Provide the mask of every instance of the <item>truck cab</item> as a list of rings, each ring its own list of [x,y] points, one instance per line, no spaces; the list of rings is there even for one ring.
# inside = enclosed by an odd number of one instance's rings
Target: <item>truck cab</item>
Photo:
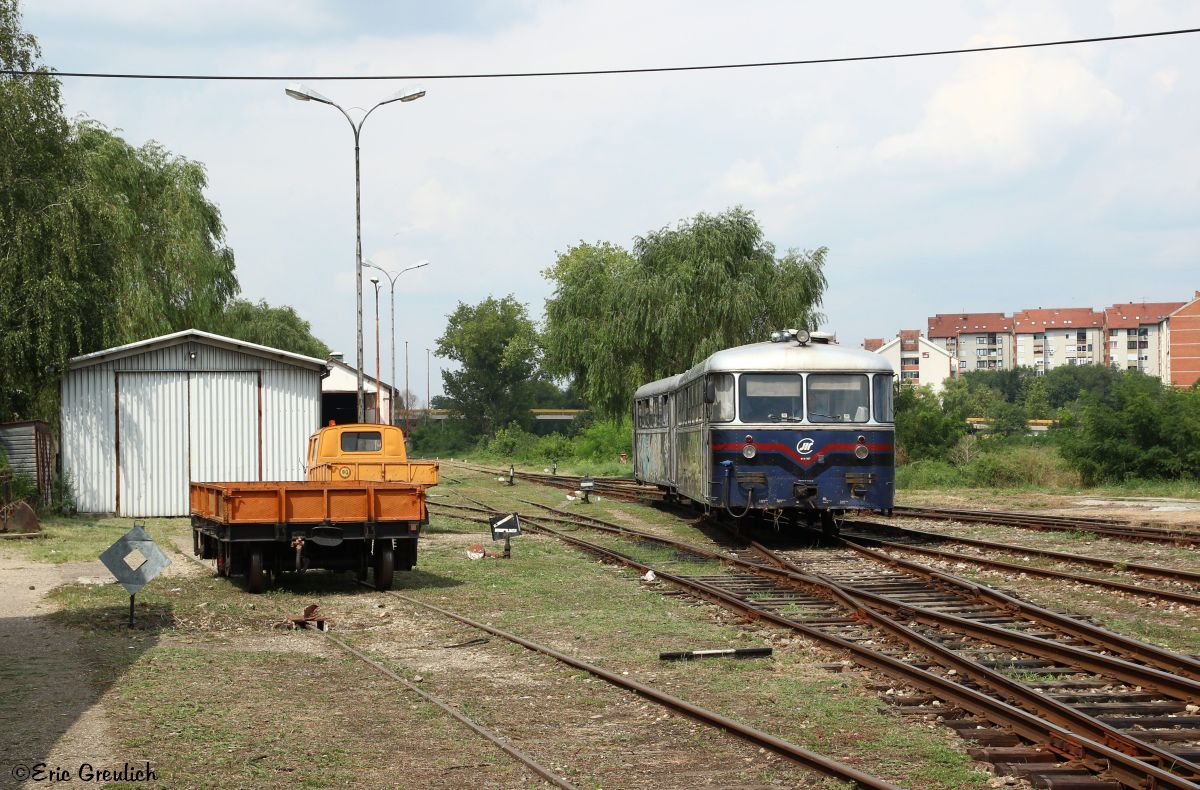
[[[399,427],[379,424],[347,424],[326,426],[309,438],[306,465],[306,476],[309,481],[329,482],[348,481],[405,482],[425,485],[436,485],[438,481],[438,465],[433,462],[408,462],[404,433]]]

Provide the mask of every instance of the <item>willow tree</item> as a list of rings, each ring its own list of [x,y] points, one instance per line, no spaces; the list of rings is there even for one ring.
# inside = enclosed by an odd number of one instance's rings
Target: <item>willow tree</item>
[[[626,413],[633,390],[646,381],[684,371],[718,349],[765,340],[773,329],[785,327],[812,328],[822,319],[818,311],[826,285],[823,269],[826,248],[803,252],[791,249],[779,257],[751,212],[738,207],[716,215],[703,214],[635,239],[632,252],[610,243],[580,244],[559,255],[556,264],[543,273],[556,287],[546,306],[546,322],[543,333],[544,367],[552,375],[572,377],[592,408],[611,416]]]
[[[99,124],[83,121],[72,124],[63,115],[59,82],[40,62],[37,40],[21,30],[16,0],[0,0],[0,68],[35,73],[28,75],[0,75],[0,417],[55,417],[59,378],[71,356],[198,325],[221,313],[238,290],[232,253],[226,245],[219,211],[203,194],[206,183],[203,165],[174,155],[152,142],[136,148]]]

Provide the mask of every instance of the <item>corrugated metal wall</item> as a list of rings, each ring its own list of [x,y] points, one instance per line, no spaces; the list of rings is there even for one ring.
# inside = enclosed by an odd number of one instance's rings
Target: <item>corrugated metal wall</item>
[[[188,509],[188,372],[142,372],[123,372],[117,375],[119,458],[119,490],[118,507],[120,515],[138,517],[185,514]]]
[[[319,376],[302,368],[263,370],[263,433],[264,439],[262,451],[263,480],[302,480],[305,476],[305,457],[308,437],[319,427],[321,411],[321,393]],[[272,437],[269,442],[265,437]]]
[[[306,438],[318,427],[321,407],[320,372],[276,360],[205,345],[199,341],[185,341],[180,344],[72,370],[62,384],[62,455],[64,472],[70,476],[80,512],[115,512],[128,516],[186,516],[188,481],[259,480],[303,480]]]

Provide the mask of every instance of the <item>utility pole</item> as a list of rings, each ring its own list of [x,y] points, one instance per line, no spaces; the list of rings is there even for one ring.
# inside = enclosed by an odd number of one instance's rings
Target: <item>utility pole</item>
[[[381,389],[380,336],[379,305],[379,288],[380,282],[378,278],[370,278],[375,290],[375,329],[376,351],[376,370],[375,401],[376,423],[382,422],[380,406]]]
[[[430,416],[431,403],[430,388],[430,349],[427,347],[427,377],[426,400],[426,424],[428,424],[428,420]]]
[[[405,434],[407,435],[410,430],[409,421],[410,411],[409,376],[409,341],[405,339],[405,391],[404,395],[405,405]]]

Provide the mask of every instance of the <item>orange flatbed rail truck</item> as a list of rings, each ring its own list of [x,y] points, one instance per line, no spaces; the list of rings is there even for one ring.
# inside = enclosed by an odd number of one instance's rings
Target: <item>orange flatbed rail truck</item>
[[[308,439],[305,481],[255,482],[199,482],[190,485],[190,505],[195,555],[216,561],[220,576],[244,575],[249,592],[261,593],[266,576],[313,568],[355,572],[364,580],[372,567],[375,587],[390,589],[395,569],[411,570],[417,559],[417,540],[422,526],[429,524],[424,491],[438,482],[438,464],[431,462],[409,462],[400,427],[369,424],[349,424],[324,427]]]

